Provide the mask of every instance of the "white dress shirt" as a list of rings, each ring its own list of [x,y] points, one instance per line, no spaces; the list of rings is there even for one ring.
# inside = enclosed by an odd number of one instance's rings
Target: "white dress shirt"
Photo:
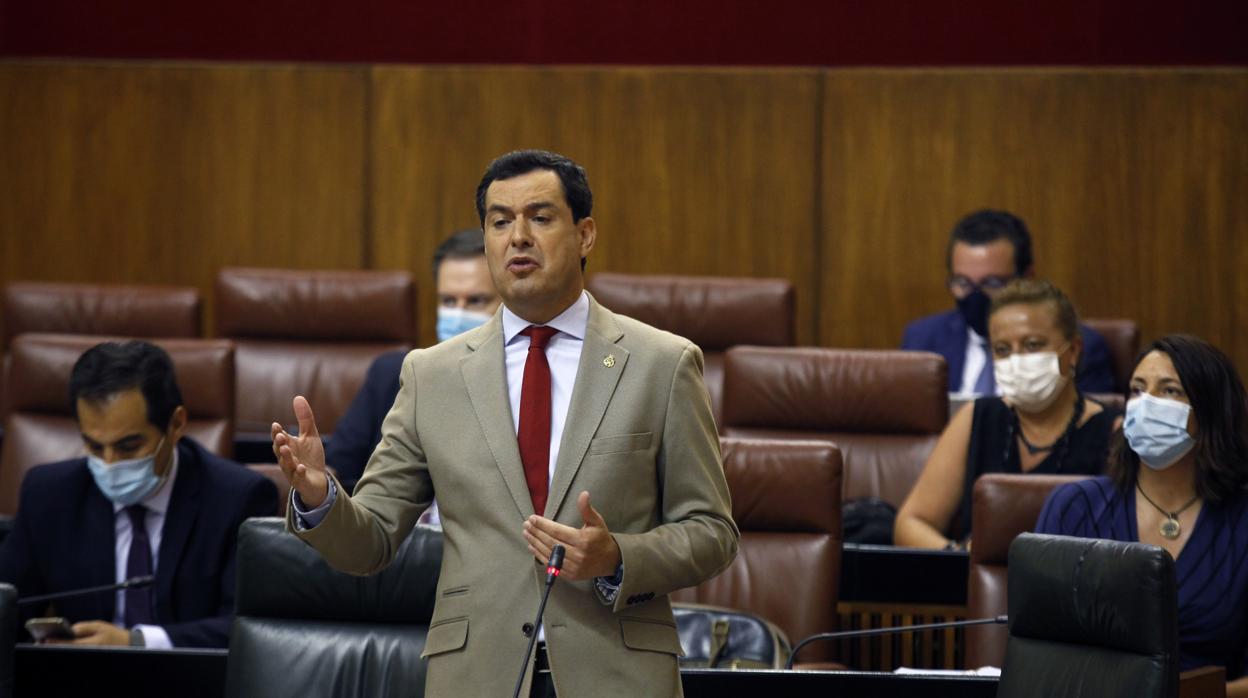
[[[174,483],[178,470],[178,451],[175,443],[169,473],[162,485],[139,504],[147,508],[145,524],[151,549],[152,569],[154,575],[159,566],[159,553],[164,524]],[[115,583],[125,582],[131,543],[133,538],[133,527],[124,505],[114,503],[115,559]],[[173,646],[167,633],[160,625],[135,625],[143,634],[146,648],[169,649]],[[125,601],[125,589],[116,591],[115,615],[112,622],[119,627],[124,627]]]
[[[545,324],[559,331],[550,340],[545,351],[551,374],[551,438],[548,469],[548,485],[553,477],[586,332],[589,308],[588,295],[583,291],[575,303]],[[503,306],[502,317],[506,372],[510,405],[514,430],[518,433],[521,397],[525,364],[527,360],[530,339],[519,333],[531,325]]]

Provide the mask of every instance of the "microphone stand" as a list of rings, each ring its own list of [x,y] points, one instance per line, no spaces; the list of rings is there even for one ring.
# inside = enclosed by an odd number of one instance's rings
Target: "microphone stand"
[[[807,645],[817,641],[882,635],[927,630],[934,630],[990,624],[1008,624],[1008,616],[1004,615],[978,619],[882,628],[848,631],[821,633],[806,638],[797,644],[791,652],[785,666],[785,670],[791,670],[797,653]]]
[[[559,576],[564,559],[565,547],[557,543],[553,548],[546,570],[545,588],[539,604],[536,617],[531,630],[528,634],[529,640],[512,698],[519,698],[523,683],[523,679],[528,667],[529,659],[532,655],[539,632],[542,626],[542,620],[545,608],[555,580]]]
[[[148,586],[154,582],[154,576],[148,575],[130,578],[120,583],[85,588],[21,598],[16,602],[19,606],[65,598],[96,593]]]

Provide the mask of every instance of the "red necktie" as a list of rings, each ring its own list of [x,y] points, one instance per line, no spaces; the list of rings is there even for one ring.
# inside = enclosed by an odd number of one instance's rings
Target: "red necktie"
[[[520,333],[530,338],[530,344],[524,370],[521,394],[519,424],[517,438],[523,466],[535,513],[543,515],[548,495],[548,477],[551,431],[551,373],[545,353],[546,345],[559,330],[544,326],[530,326]]]

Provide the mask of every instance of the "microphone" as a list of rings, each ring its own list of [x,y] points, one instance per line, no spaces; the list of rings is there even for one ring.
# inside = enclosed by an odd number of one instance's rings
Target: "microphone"
[[[526,623],[522,629],[529,640],[512,698],[519,698],[523,682],[523,678],[528,667],[529,658],[532,654],[542,623],[542,619],[547,601],[554,583],[561,571],[565,555],[565,549],[563,545],[557,543],[553,548],[546,569],[545,589],[541,598],[534,623],[530,624]]]
[[[790,670],[799,651],[807,645],[818,641],[893,634],[897,633],[927,630],[935,630],[980,625],[997,624],[1008,624],[1008,616],[1004,615],[970,620],[900,626],[859,630],[821,633],[810,636],[799,642],[791,652],[785,665],[785,670]]]
[[[155,577],[151,575],[133,577],[119,583],[78,589],[20,598],[16,602],[19,606],[61,599],[132,588],[138,588],[151,585],[155,581]]]

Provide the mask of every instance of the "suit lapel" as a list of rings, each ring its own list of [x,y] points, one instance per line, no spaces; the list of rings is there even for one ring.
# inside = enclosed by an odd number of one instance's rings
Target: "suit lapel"
[[[598,429],[628,360],[629,352],[616,342],[623,336],[612,313],[599,305],[591,298],[587,327],[576,377],[546,508],[544,515],[548,518],[555,518],[582,463],[590,442]]]
[[[489,448],[518,509],[524,518],[534,513],[512,423],[505,363],[501,314],[496,313],[490,322],[467,343],[472,353],[460,360],[460,369],[468,394]]]
[[[178,468],[164,522],[155,576],[156,612],[158,622],[167,623],[174,621],[172,602],[174,578],[194,526],[200,506],[200,491],[202,476],[199,454],[188,442],[179,442],[179,459]]]
[[[85,544],[83,551],[87,560],[84,569],[88,570],[86,586],[115,584],[116,556],[116,523],[113,505],[92,482],[87,485],[83,519],[86,525],[81,528]],[[116,609],[116,593],[111,593],[96,594],[97,618],[112,622]],[[87,472],[84,460],[83,471]],[[87,481],[91,479],[87,473]]]

